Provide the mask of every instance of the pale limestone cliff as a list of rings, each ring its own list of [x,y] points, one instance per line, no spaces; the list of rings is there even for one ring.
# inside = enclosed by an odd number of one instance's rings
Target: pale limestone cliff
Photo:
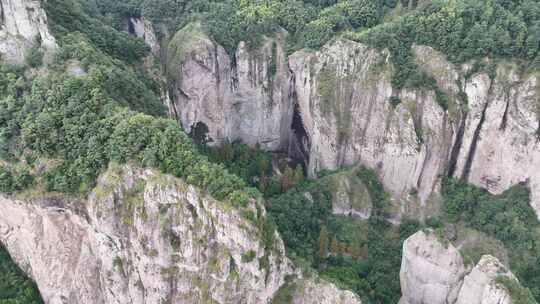
[[[496,279],[500,276],[505,276],[515,280],[516,279],[512,273],[496,258],[485,254],[471,272],[464,279],[456,304],[512,304],[511,296],[505,288],[496,282]]]
[[[248,207],[257,219],[249,220],[243,216],[247,210],[241,211],[226,203],[217,201],[179,179],[147,169],[113,165],[98,181],[98,185],[86,200],[52,195],[38,195],[22,194],[17,197],[0,196],[0,239],[14,259],[29,276],[35,280],[46,303],[59,304],[77,303],[82,304],[129,303],[268,303],[285,281],[285,277],[296,273],[284,253],[283,243],[276,231],[272,247],[264,243],[262,233],[255,222],[265,219],[264,207],[253,204]],[[315,303],[320,295],[316,291],[324,290],[325,298],[351,298],[351,293],[340,290],[327,282],[311,283],[307,286],[319,286],[312,296],[309,290],[298,296],[305,303]],[[353,300],[344,303],[361,303]]]
[[[311,279],[309,280],[299,280],[296,284],[296,288],[292,298],[291,304],[362,304],[358,297],[353,292],[339,290],[336,286],[317,279]]]
[[[453,303],[456,301],[466,269],[459,251],[452,245],[448,243],[444,244],[438,240],[438,236],[434,233],[430,231],[420,231],[407,239],[403,244],[402,263],[400,273],[400,278],[402,294],[402,298],[399,304],[442,304]]]
[[[345,165],[360,164],[376,170],[385,187],[396,198],[414,201],[426,202],[438,184],[439,178],[444,172],[452,141],[452,128],[446,112],[437,104],[434,92],[409,91],[395,92],[390,82],[392,68],[388,54],[371,49],[361,44],[345,40],[339,40],[334,43],[324,46],[319,52],[298,52],[289,57],[289,63],[295,77],[295,90],[302,119],[309,138],[309,172],[312,176],[318,171],[324,169],[334,169]],[[404,213],[421,212],[429,212],[429,207],[425,206],[419,210],[400,210]],[[399,98],[402,102],[395,106],[391,103],[391,98]],[[409,204],[401,208],[414,208],[415,204]]]
[[[285,55],[285,33],[277,33],[275,37],[265,39],[260,46],[254,49],[241,42],[232,59],[222,47],[213,42],[201,29],[200,24],[192,23],[179,31],[171,41],[168,48],[168,71],[172,103],[172,111],[187,132],[200,121],[209,128],[209,135],[215,145],[227,140],[233,141],[239,139],[251,145],[260,144],[264,149],[277,150],[286,145],[288,132],[292,115],[292,106],[289,102],[290,78]]]
[[[277,236],[272,248],[266,249],[256,224],[244,218],[235,208],[214,200],[200,191],[178,179],[149,170],[122,167],[111,169],[99,179],[99,183],[86,202],[52,197],[26,200],[18,200],[3,196],[1,202],[3,207],[0,213],[0,239],[17,262],[36,281],[46,303],[159,303],[164,300],[173,303],[265,303],[284,282],[284,276],[291,273],[291,266],[284,254],[283,244]]]
[[[499,193],[520,182],[528,182],[532,192],[532,205],[540,217],[540,177],[538,171],[540,152],[537,136],[539,123],[540,85],[539,76],[519,69],[511,63],[498,64],[494,79],[481,70],[473,71],[473,63],[457,66],[447,61],[443,55],[427,46],[413,46],[413,52],[420,68],[435,78],[440,93],[425,89],[396,90],[391,84],[391,75],[394,68],[386,51],[375,50],[359,43],[341,39],[329,43],[317,51],[298,51],[284,59],[282,38],[268,39],[260,48],[250,49],[241,43],[233,59],[221,47],[210,40],[198,27],[188,26],[177,34],[179,43],[169,46],[173,113],[187,130],[200,121],[208,125],[210,136],[217,142],[239,139],[251,145],[259,143],[266,149],[288,151],[291,157],[303,160],[311,177],[325,169],[333,170],[343,166],[360,164],[375,170],[396,202],[392,213],[397,221],[404,215],[426,217],[436,212],[441,178],[449,175],[463,178],[494,193]],[[265,82],[269,77],[272,47],[277,40],[277,63],[273,82]],[[438,102],[442,93],[448,98],[447,110]]]
[[[55,49],[56,43],[48,28],[47,17],[42,6],[42,1],[38,0],[0,0],[0,54],[2,59],[13,64],[23,64],[27,51],[32,47],[40,47],[45,51]]]
[[[474,268],[464,266],[461,254],[449,241],[444,240],[431,230],[418,232],[404,241],[400,279],[402,291],[402,297],[399,303],[406,304],[512,304],[512,298],[508,289],[502,284],[498,282],[497,278],[504,277],[517,281],[514,275],[495,257],[488,255],[483,256]]]

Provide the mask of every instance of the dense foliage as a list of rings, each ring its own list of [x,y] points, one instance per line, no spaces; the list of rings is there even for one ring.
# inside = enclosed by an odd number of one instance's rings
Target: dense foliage
[[[179,1],[163,0],[133,0],[129,1],[93,0],[88,6],[91,10],[105,16],[111,26],[120,26],[124,18],[132,16],[144,16],[158,24],[163,24],[171,33],[194,18],[203,19],[208,31],[214,39],[232,53],[240,41],[246,41],[256,45],[265,34],[272,34],[280,28],[287,30],[290,35],[291,46],[295,48],[308,47],[319,47],[329,40],[337,33],[344,30],[351,30],[369,27],[381,22],[384,15],[397,4],[398,0],[344,0],[340,1],[296,0],[258,0],[254,1],[236,0],[215,1],[211,0],[183,0]]]
[[[218,199],[229,199],[236,202],[245,202],[248,196],[244,191],[245,183],[239,178],[225,171],[222,166],[211,163],[197,152],[195,146],[186,134],[182,132],[175,121],[153,117],[135,112],[122,107],[123,102],[115,99],[117,93],[111,85],[111,80],[106,73],[110,71],[109,58],[95,49],[81,35],[74,39],[66,39],[58,58],[63,60],[83,54],[88,74],[82,77],[74,77],[64,72],[63,66],[33,80],[31,89],[15,92],[1,92],[4,97],[0,102],[2,113],[7,112],[2,118],[2,131],[5,145],[3,149],[11,152],[10,158],[28,162],[27,156],[36,156],[59,160],[57,164],[42,174],[48,189],[65,192],[84,192],[91,189],[98,174],[110,161],[123,162],[134,160],[145,166],[156,167],[167,173],[186,178],[187,181],[206,189]],[[128,89],[133,87],[133,83],[117,77],[115,87],[121,90],[123,84]],[[129,72],[126,67],[118,72]],[[130,99],[132,103],[138,99]]]
[[[444,215],[449,222],[460,222],[470,227],[483,232],[498,239],[504,243],[505,247],[509,249],[510,268],[524,286],[529,288],[535,298],[540,300],[540,224],[533,209],[530,205],[529,191],[525,185],[518,185],[511,188],[502,194],[495,197],[486,191],[458,180],[448,179],[443,183],[444,207]]]
[[[111,56],[121,59],[132,64],[149,53],[149,48],[142,39],[135,38],[123,32],[118,31],[104,24],[98,19],[89,15],[85,7],[86,2],[77,0],[51,0],[44,3],[50,25],[52,30],[58,39],[68,34],[76,32],[82,33],[97,47]]]
[[[37,290],[37,288],[33,282],[27,278],[19,268],[13,263],[4,247],[0,245],[0,304],[39,304],[43,303]]]
[[[392,60],[397,67],[393,81],[398,88],[410,86],[415,87],[425,85],[432,88],[432,81],[418,70],[412,59],[411,44],[429,45],[447,55],[451,61],[460,63],[470,59],[488,56],[494,58],[507,57],[518,58],[526,62],[531,63],[533,68],[540,69],[540,2],[536,0],[521,0],[517,1],[497,0],[459,0],[453,1],[439,0],[429,2],[420,8],[392,22],[386,23],[362,33],[351,35],[351,37],[381,48],[388,48],[392,55]]]
[[[366,222],[349,217],[332,215],[332,194],[335,190],[330,181],[332,175],[320,179],[307,181],[282,195],[271,198],[267,203],[267,209],[277,225],[287,247],[289,256],[299,263],[318,270],[322,276],[345,288],[353,290],[363,297],[366,303],[397,303],[400,296],[399,273],[401,262],[401,244],[409,236],[420,229],[420,225],[414,221],[406,221],[399,227],[393,226],[384,218],[388,197],[373,171],[365,169],[354,170],[355,176],[361,180],[367,188],[374,208],[372,217]]]

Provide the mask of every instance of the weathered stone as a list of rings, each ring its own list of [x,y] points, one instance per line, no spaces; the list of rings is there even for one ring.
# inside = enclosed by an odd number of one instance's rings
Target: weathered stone
[[[286,256],[282,240],[276,231],[272,247],[267,247],[255,222],[244,217],[242,212],[224,202],[217,201],[179,179],[153,170],[113,165],[99,180],[97,186],[86,200],[40,194],[38,198],[19,198],[0,196],[0,240],[20,267],[35,280],[46,303],[62,304],[141,303],[230,303],[267,303],[284,283],[286,276],[296,274]],[[315,303],[323,291],[326,298],[352,298],[352,293],[341,291],[329,283],[319,282],[307,286],[317,286],[303,292],[300,297],[304,303]],[[266,215],[263,206],[251,206],[252,211],[262,221]]]
[[[169,76],[173,102],[173,111],[185,130],[190,131],[193,126],[200,122],[204,123],[209,129],[209,135],[215,145],[227,141],[241,140],[250,145],[260,144],[264,149],[277,150],[286,145],[292,114],[292,106],[289,102],[290,77],[285,55],[285,33],[277,33],[275,37],[265,39],[259,48],[252,49],[244,43],[239,44],[233,61],[224,49],[210,40],[197,23],[191,23],[178,32],[169,44],[168,56]]]
[[[500,276],[506,276],[514,280],[517,280],[512,273],[494,257],[489,255],[484,255],[471,272],[464,278],[463,285],[460,291],[456,304],[510,304],[512,303],[510,294],[504,287],[499,285],[495,280]]]
[[[504,277],[517,281],[514,275],[495,257],[488,255],[483,256],[474,268],[465,268],[459,251],[449,242],[441,239],[432,231],[420,231],[407,239],[404,244],[400,277],[402,293],[400,304],[511,304],[511,296],[506,288],[496,280],[500,277]]]
[[[38,0],[0,0],[0,54],[2,59],[12,64],[23,64],[28,50],[33,47],[40,47],[46,51],[56,48],[56,43],[54,38],[50,33],[48,27],[47,17],[42,7],[42,1]]]
[[[428,230],[418,232],[409,238],[404,242],[402,263],[400,273],[400,278],[402,294],[402,298],[399,304],[441,304],[454,303],[457,298],[466,270],[461,256],[458,250],[450,243],[442,243],[433,231]]]

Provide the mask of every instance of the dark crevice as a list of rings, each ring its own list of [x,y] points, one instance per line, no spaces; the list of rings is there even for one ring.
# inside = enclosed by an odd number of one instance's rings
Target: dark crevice
[[[234,92],[238,90],[238,86],[239,86],[237,62],[236,55],[232,55],[234,56],[229,56],[231,63],[230,61],[231,71],[231,81],[230,85],[231,87],[231,91]],[[217,55],[217,45],[216,47],[215,54]],[[217,61],[217,57],[216,56],[216,58]]]
[[[482,129],[485,119],[487,109],[489,105],[489,102],[486,102],[482,111],[481,117],[473,136],[471,146],[469,151],[467,157],[463,173],[461,177],[466,181],[469,179],[470,172],[475,155],[479,140],[480,140],[480,133]]]
[[[214,61],[215,67],[214,65],[214,70],[216,81],[216,96],[218,100],[217,101],[219,105],[222,105],[222,97],[219,91],[220,89],[221,84],[220,71],[219,59],[218,54],[218,46],[215,42],[214,45],[214,49],[213,53],[214,57]]]
[[[133,22],[131,18],[128,18],[127,23],[127,27],[128,33],[134,36],[136,36],[135,28]]]
[[[309,165],[310,157],[309,153],[310,153],[311,144],[308,133],[307,133],[302,120],[301,111],[298,103],[295,103],[294,108],[293,116],[291,126],[291,133],[289,146],[288,153],[289,157],[303,164],[305,172]]]
[[[500,124],[499,130],[500,130],[504,131],[506,128],[507,127],[508,115],[510,104],[510,100],[507,96],[506,101],[506,105],[504,113],[501,122],[501,126]]]
[[[2,2],[0,0],[0,28],[3,28],[4,27],[5,19],[5,14]]]
[[[456,139],[451,152],[450,157],[448,171],[448,177],[453,177],[455,173],[459,156],[463,143],[463,138],[465,130],[466,122],[468,117],[467,112],[462,109],[461,112],[461,118],[459,127],[457,132]]]

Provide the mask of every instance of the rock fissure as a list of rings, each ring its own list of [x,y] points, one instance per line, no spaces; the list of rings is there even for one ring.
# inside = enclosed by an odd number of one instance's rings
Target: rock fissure
[[[470,147],[466,157],[465,163],[463,171],[461,178],[468,182],[468,180],[471,172],[471,168],[476,154],[476,150],[478,146],[480,139],[480,134],[482,131],[483,126],[486,119],[486,113],[490,105],[490,101],[486,100],[482,110],[480,119],[474,131]],[[491,80],[487,96],[491,96],[493,89],[493,80]]]
[[[456,134],[456,138],[452,146],[449,161],[447,172],[447,177],[454,177],[457,167],[458,159],[462,149],[468,114],[464,109],[460,109],[461,117],[458,129]]]

